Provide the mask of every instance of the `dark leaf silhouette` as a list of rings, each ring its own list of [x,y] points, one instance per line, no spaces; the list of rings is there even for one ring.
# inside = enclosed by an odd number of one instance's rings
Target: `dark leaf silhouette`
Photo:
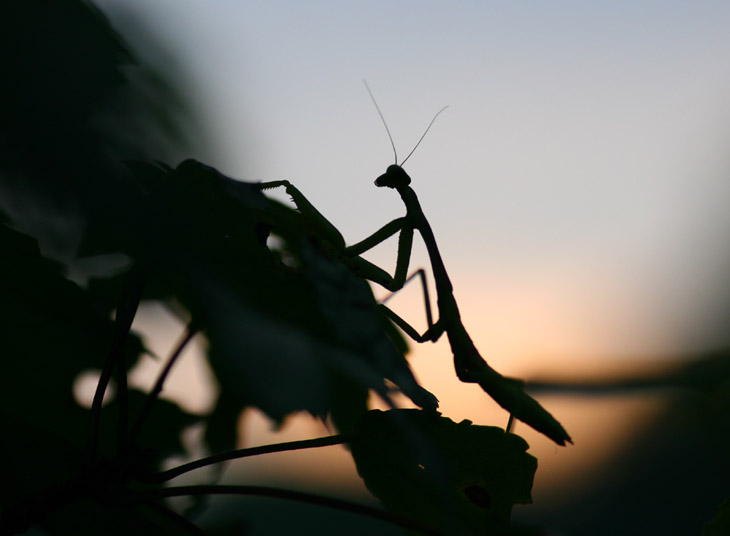
[[[4,371],[0,378],[0,402],[6,410],[45,427],[60,435],[76,441],[82,437],[88,423],[88,414],[73,400],[72,389],[74,380],[83,370],[101,370],[114,340],[114,325],[109,316],[96,309],[94,302],[85,290],[64,277],[58,264],[41,257],[35,240],[0,223],[0,247],[3,257],[3,277],[0,281],[0,324],[3,336]],[[126,363],[131,367],[142,356],[143,348],[140,339],[130,335],[125,345]]]
[[[438,399],[416,380],[405,357],[408,348],[395,317],[373,298],[370,281],[398,291],[405,278],[413,229],[430,234],[424,215],[407,203],[411,236],[401,235],[396,278],[358,255],[402,228],[405,218],[391,223],[361,243],[348,247],[340,232],[287,180],[263,184],[238,181],[192,159],[173,167],[161,162],[169,141],[184,137],[173,114],[181,103],[175,87],[143,68],[100,11],[87,1],[26,0],[0,8],[0,44],[4,73],[14,82],[0,88],[0,256],[0,316],[4,368],[0,380],[0,418],[6,439],[0,447],[0,534],[22,533],[33,525],[48,534],[201,534],[196,525],[161,501],[165,496],[203,497],[213,493],[256,494],[340,509],[437,534],[508,533],[512,504],[528,502],[536,463],[523,440],[498,428],[453,422],[437,413]],[[301,492],[253,486],[161,486],[160,481],[227,460],[270,452],[348,444],[366,484],[391,512]],[[432,235],[425,236],[438,286],[441,320],[428,327],[432,341],[445,332],[451,341],[459,378],[479,384],[510,411],[559,443],[569,440],[566,430],[516,384],[491,370],[469,343]],[[127,372],[147,355],[141,339],[129,328],[142,301],[161,301],[186,324],[186,332],[150,394],[127,387]],[[219,388],[219,398],[209,415],[192,415],[175,403],[159,398],[167,374],[191,337],[204,336],[207,356]],[[332,421],[342,435],[234,451],[239,413],[250,406],[261,410],[277,423],[301,411]],[[117,272],[77,284],[66,276],[64,263],[76,257],[112,254],[130,261]],[[162,472],[172,456],[186,454],[181,434],[198,424],[205,424],[204,446],[214,455]],[[77,403],[71,390],[79,375],[86,370],[102,371],[91,411]],[[401,392],[422,410],[367,411],[372,393],[393,409],[392,392]],[[264,189],[285,185],[299,210],[265,196]],[[48,210],[74,232],[63,232],[40,216]],[[118,393],[102,405],[102,396],[110,380]],[[142,91],[130,81],[145,77]]]
[[[449,533],[474,534],[504,533],[508,528],[511,509],[514,504],[531,502],[530,490],[537,463],[535,458],[526,453],[527,445],[524,440],[499,428],[473,425],[469,420],[456,423],[447,418],[417,410],[394,410],[387,412],[371,411],[361,420],[356,438],[351,445],[358,471],[371,492],[390,510],[441,528]]]
[[[110,241],[110,236],[88,236],[84,246],[88,251],[106,252],[121,251],[150,269],[146,299],[164,299],[187,320],[188,314],[208,339],[210,360],[223,394],[218,409],[229,415],[247,406],[256,406],[278,422],[294,411],[304,410],[323,417],[332,412],[340,427],[347,427],[365,408],[366,393],[372,388],[387,400],[388,394],[383,378],[388,378],[420,406],[435,408],[436,399],[416,382],[403,355],[387,332],[389,322],[381,316],[369,286],[335,258],[324,252],[297,212],[267,198],[255,184],[236,181],[203,164],[188,159],[175,169],[137,162],[129,164],[142,193],[134,219],[128,222],[128,230],[118,234],[119,242]],[[113,294],[117,285],[95,281],[90,287],[101,296]],[[276,247],[266,245],[270,234],[279,237]]]

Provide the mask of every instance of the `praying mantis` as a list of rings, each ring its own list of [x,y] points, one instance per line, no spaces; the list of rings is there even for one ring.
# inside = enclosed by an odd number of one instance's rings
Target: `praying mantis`
[[[437,295],[438,321],[433,321],[424,273],[421,269],[413,275],[421,275],[425,294],[428,327],[422,335],[383,303],[379,305],[380,310],[416,342],[436,341],[445,333],[451,347],[456,375],[461,382],[477,384],[511,415],[506,430],[511,428],[512,419],[517,418],[561,445],[572,441],[562,425],[534,399],[526,393],[523,381],[503,376],[487,364],[472,341],[461,319],[453,288],[437,245],[434,233],[422,209],[415,191],[410,187],[411,179],[402,166],[413,153],[444,108],[436,114],[416,146],[400,165],[396,162],[375,180],[375,186],[397,190],[406,208],[406,215],[393,220],[365,239],[347,248],[341,234],[306,198],[299,190],[286,180],[258,183],[261,189],[284,187],[312,231],[319,236],[324,246],[332,254],[340,259],[358,276],[378,284],[392,292],[398,291],[406,284],[414,231],[418,231],[425,245],[429,257]],[[397,260],[394,276],[359,256],[397,233],[399,233]],[[383,122],[395,153],[395,146],[380,109],[368,88],[370,95]]]

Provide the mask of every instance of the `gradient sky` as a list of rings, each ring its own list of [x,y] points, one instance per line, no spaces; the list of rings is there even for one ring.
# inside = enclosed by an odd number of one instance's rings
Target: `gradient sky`
[[[506,2],[369,1],[96,0],[134,44],[141,22],[167,44],[188,82],[187,90],[200,109],[214,150],[201,147],[191,155],[243,180],[290,179],[354,243],[405,211],[396,193],[375,188],[372,182],[394,159],[386,133],[361,81],[367,79],[387,120],[401,159],[409,152],[437,110],[450,104],[406,166],[441,248],[465,322],[484,356],[502,372],[527,375],[569,365],[576,370],[589,370],[593,359],[604,357],[633,359],[701,349],[723,342],[730,297],[726,281],[730,258],[730,98],[730,3],[722,1]],[[427,387],[449,373],[450,359],[446,345],[417,350],[418,362],[440,360],[440,367],[422,366]],[[475,418],[464,410],[478,406],[484,393],[459,390],[460,406],[436,390],[449,416]],[[399,306],[421,319],[419,297],[407,288]],[[370,256],[384,267],[394,267],[394,245]],[[422,249],[415,252],[414,266],[428,265]]]
[[[500,3],[494,2],[286,2],[98,0],[134,42],[135,25],[124,27],[123,9],[132,12],[166,43],[189,78],[192,98],[199,104],[216,149],[193,155],[236,177],[247,180],[291,179],[354,242],[403,212],[398,195],[373,188],[372,181],[394,159],[387,136],[361,82],[368,79],[392,131],[401,159],[408,153],[438,108],[450,105],[406,166],[433,226],[458,293],[478,315],[505,324],[493,330],[505,333],[526,321],[581,325],[543,343],[544,353],[584,354],[589,348],[569,341],[588,331],[596,353],[653,353],[707,340],[707,316],[723,310],[725,295],[719,289],[729,258],[727,199],[730,67],[730,4],[723,2]],[[392,248],[374,257],[382,266],[393,264]]]

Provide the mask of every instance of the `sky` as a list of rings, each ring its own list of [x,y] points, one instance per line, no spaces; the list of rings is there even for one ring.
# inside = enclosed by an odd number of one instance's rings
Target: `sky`
[[[728,261],[727,158],[726,141],[730,126],[730,69],[725,56],[730,47],[730,7],[722,2],[503,3],[489,2],[285,2],[100,0],[96,3],[117,19],[132,43],[141,24],[159,36],[187,76],[187,90],[200,110],[212,146],[188,153],[242,180],[291,180],[353,243],[404,212],[397,195],[374,188],[372,182],[394,159],[387,135],[362,83],[367,78],[393,134],[400,160],[410,151],[437,110],[449,105],[406,166],[435,232],[458,293],[462,289],[468,302],[478,287],[485,301],[472,304],[478,316],[505,317],[500,332],[546,313],[561,324],[579,323],[606,353],[654,354],[707,342],[707,318],[725,307],[718,286]],[[577,333],[557,333],[542,345],[543,354],[585,354],[591,348],[569,342]],[[373,255],[383,267],[394,264],[394,247]],[[420,255],[414,265],[428,262]]]
[[[95,0],[144,56],[143,26],[165,43],[204,122],[202,130],[211,141],[179,157],[193,156],[242,181],[289,179],[354,243],[405,212],[396,193],[375,188],[372,181],[395,161],[389,140],[362,82],[366,78],[386,119],[402,161],[438,110],[449,105],[405,166],[439,243],[465,322],[483,355],[502,372],[518,375],[589,373],[596,362],[634,363],[727,343],[722,330],[730,297],[725,279],[730,259],[730,157],[727,148],[730,131],[730,3],[720,1],[510,2],[367,1]],[[449,375],[450,355],[445,344],[415,351],[417,370],[427,386]],[[445,412],[472,418],[481,394],[442,384]],[[416,290],[406,289],[396,303],[418,324],[424,306]],[[369,258],[387,268],[395,265],[395,245],[375,250]],[[422,247],[415,249],[412,267],[429,264]],[[596,414],[582,413],[571,424],[589,423]],[[651,405],[632,410],[651,414]]]

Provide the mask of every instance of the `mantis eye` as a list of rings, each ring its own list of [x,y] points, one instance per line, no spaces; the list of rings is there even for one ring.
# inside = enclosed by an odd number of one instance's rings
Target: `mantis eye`
[[[403,169],[403,168],[397,165],[390,165],[384,174],[378,177],[375,181],[375,185],[379,187],[399,188],[404,187],[410,184],[411,180],[407,173]]]

